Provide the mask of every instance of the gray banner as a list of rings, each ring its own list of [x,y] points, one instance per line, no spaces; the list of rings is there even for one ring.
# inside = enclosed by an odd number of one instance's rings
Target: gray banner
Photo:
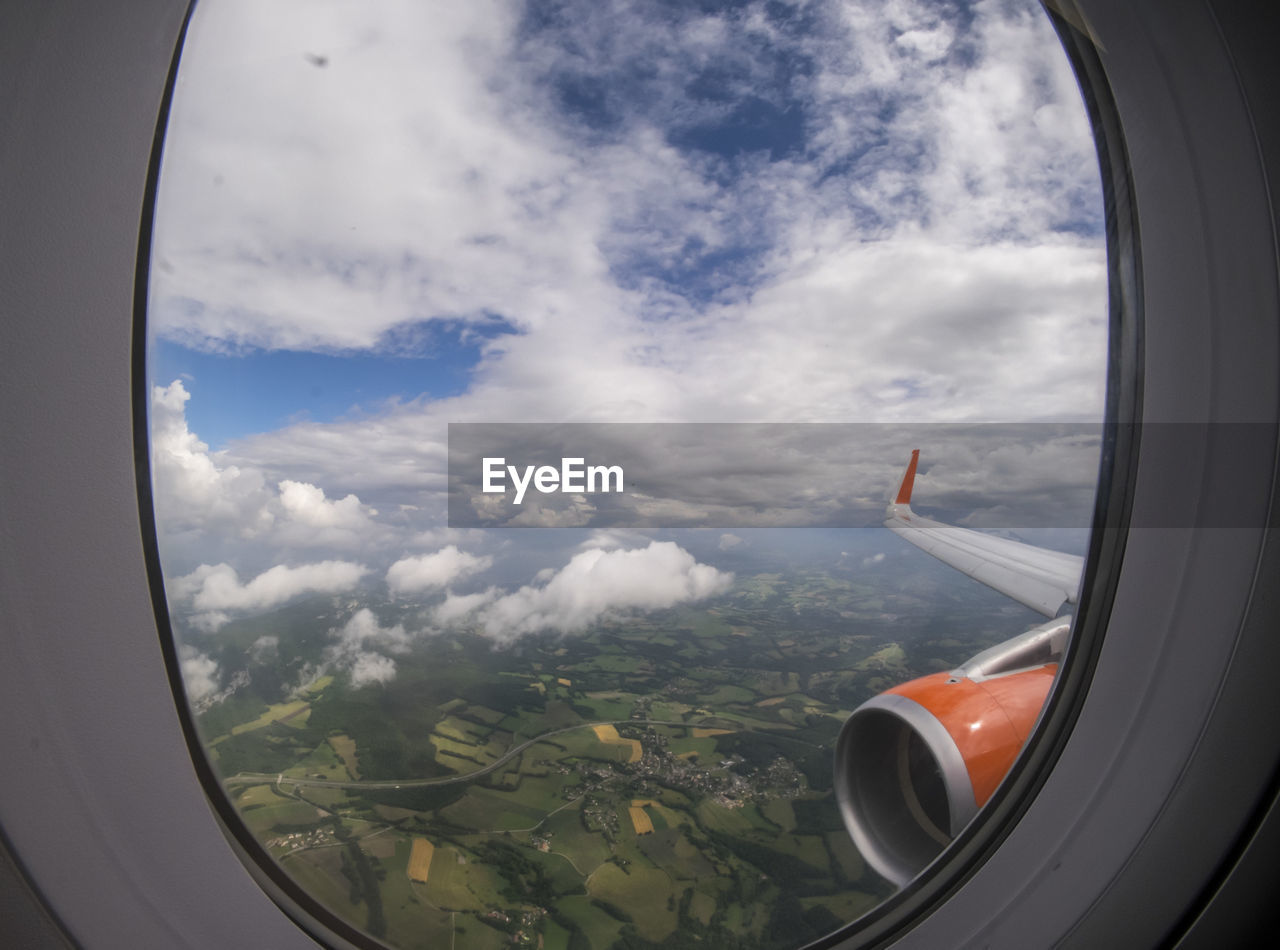
[[[449,429],[448,516],[451,527],[733,528],[738,527],[862,527],[879,525],[913,449],[922,449],[915,499],[934,515],[976,527],[1090,527],[1103,430],[1100,424],[814,424],[742,423],[512,424],[450,424]]]

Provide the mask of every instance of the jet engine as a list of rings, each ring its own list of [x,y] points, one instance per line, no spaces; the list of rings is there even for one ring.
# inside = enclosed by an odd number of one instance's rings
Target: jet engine
[[[843,728],[836,749],[835,790],[847,830],[867,861],[885,877],[902,887],[931,862],[972,818],[1000,784],[1034,727],[1054,678],[1070,627],[1070,617],[1058,618],[981,653],[957,669],[918,678],[884,692],[855,709]]]

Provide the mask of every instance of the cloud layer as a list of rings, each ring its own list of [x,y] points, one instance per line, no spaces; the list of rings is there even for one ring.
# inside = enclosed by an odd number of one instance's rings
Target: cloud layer
[[[311,592],[351,591],[363,578],[383,576],[393,594],[430,601],[437,624],[472,624],[503,641],[540,628],[570,632],[620,611],[655,609],[722,593],[729,577],[668,542],[597,547],[551,563],[520,562],[532,584],[497,577],[522,542],[444,531],[447,424],[462,421],[852,422],[1099,421],[1106,349],[1106,272],[1096,158],[1074,80],[1043,13],[1031,0],[794,0],[711,5],[640,2],[302,3],[230,1],[198,6],[184,53],[161,173],[149,322],[161,339],[233,361],[268,351],[422,360],[422,385],[334,420],[298,419],[267,432],[246,417],[225,449],[213,452],[187,424],[189,399],[215,401],[227,378],[157,378],[152,401],[153,486],[171,602],[205,629]],[[1088,509],[1096,466],[1087,449],[1047,435],[1014,444],[971,434],[933,447],[919,487],[954,510],[1062,511],[1072,524]],[[687,459],[693,495],[636,494],[634,502],[673,522],[723,501],[734,472],[776,478],[779,519],[803,446],[771,444]],[[816,454],[813,494],[834,506],[879,506],[901,472],[903,446],[887,445],[854,460]],[[330,662],[370,684],[394,675],[393,635],[368,618],[338,634]],[[543,506],[522,516],[541,526],[595,524],[595,508]]]

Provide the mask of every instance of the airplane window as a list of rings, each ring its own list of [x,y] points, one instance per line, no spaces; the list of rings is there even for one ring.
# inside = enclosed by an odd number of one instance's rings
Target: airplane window
[[[226,0],[197,6],[181,58],[157,191],[148,309],[151,473],[161,567],[190,715],[242,841],[295,902],[339,922],[348,940],[398,948],[794,947],[827,937],[894,894],[942,851],[990,797],[1033,727],[1067,640],[1097,483],[1107,357],[1107,270],[1101,188],[1088,120],[1066,56],[1038,4],[990,0],[698,2],[538,0],[460,4],[262,4]]]

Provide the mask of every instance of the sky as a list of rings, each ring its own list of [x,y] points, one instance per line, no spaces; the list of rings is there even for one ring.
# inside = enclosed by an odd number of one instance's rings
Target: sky
[[[1097,446],[1064,438],[1049,423],[1098,423],[1102,412],[1106,339],[1106,267],[1097,161],[1077,86],[1045,15],[1032,0],[838,0],[422,3],[208,2],[197,5],[182,58],[162,164],[149,295],[153,478],[170,608],[190,635],[312,593],[346,593],[375,582],[424,605],[415,635],[469,623],[503,643],[537,629],[571,632],[605,615],[713,597],[733,583],[728,573],[658,533],[582,529],[553,535],[449,529],[444,504],[447,423],[1037,423],[1019,443],[988,441],[979,427],[932,456],[925,445],[919,490],[975,519],[1056,501],[1073,525],[1089,510]],[[880,505],[900,476],[906,453],[896,449],[822,482],[822,491]],[[395,666],[383,662],[338,650],[334,662],[385,677]],[[400,642],[371,620],[334,641]],[[693,461],[714,476],[744,462],[730,452]]]

